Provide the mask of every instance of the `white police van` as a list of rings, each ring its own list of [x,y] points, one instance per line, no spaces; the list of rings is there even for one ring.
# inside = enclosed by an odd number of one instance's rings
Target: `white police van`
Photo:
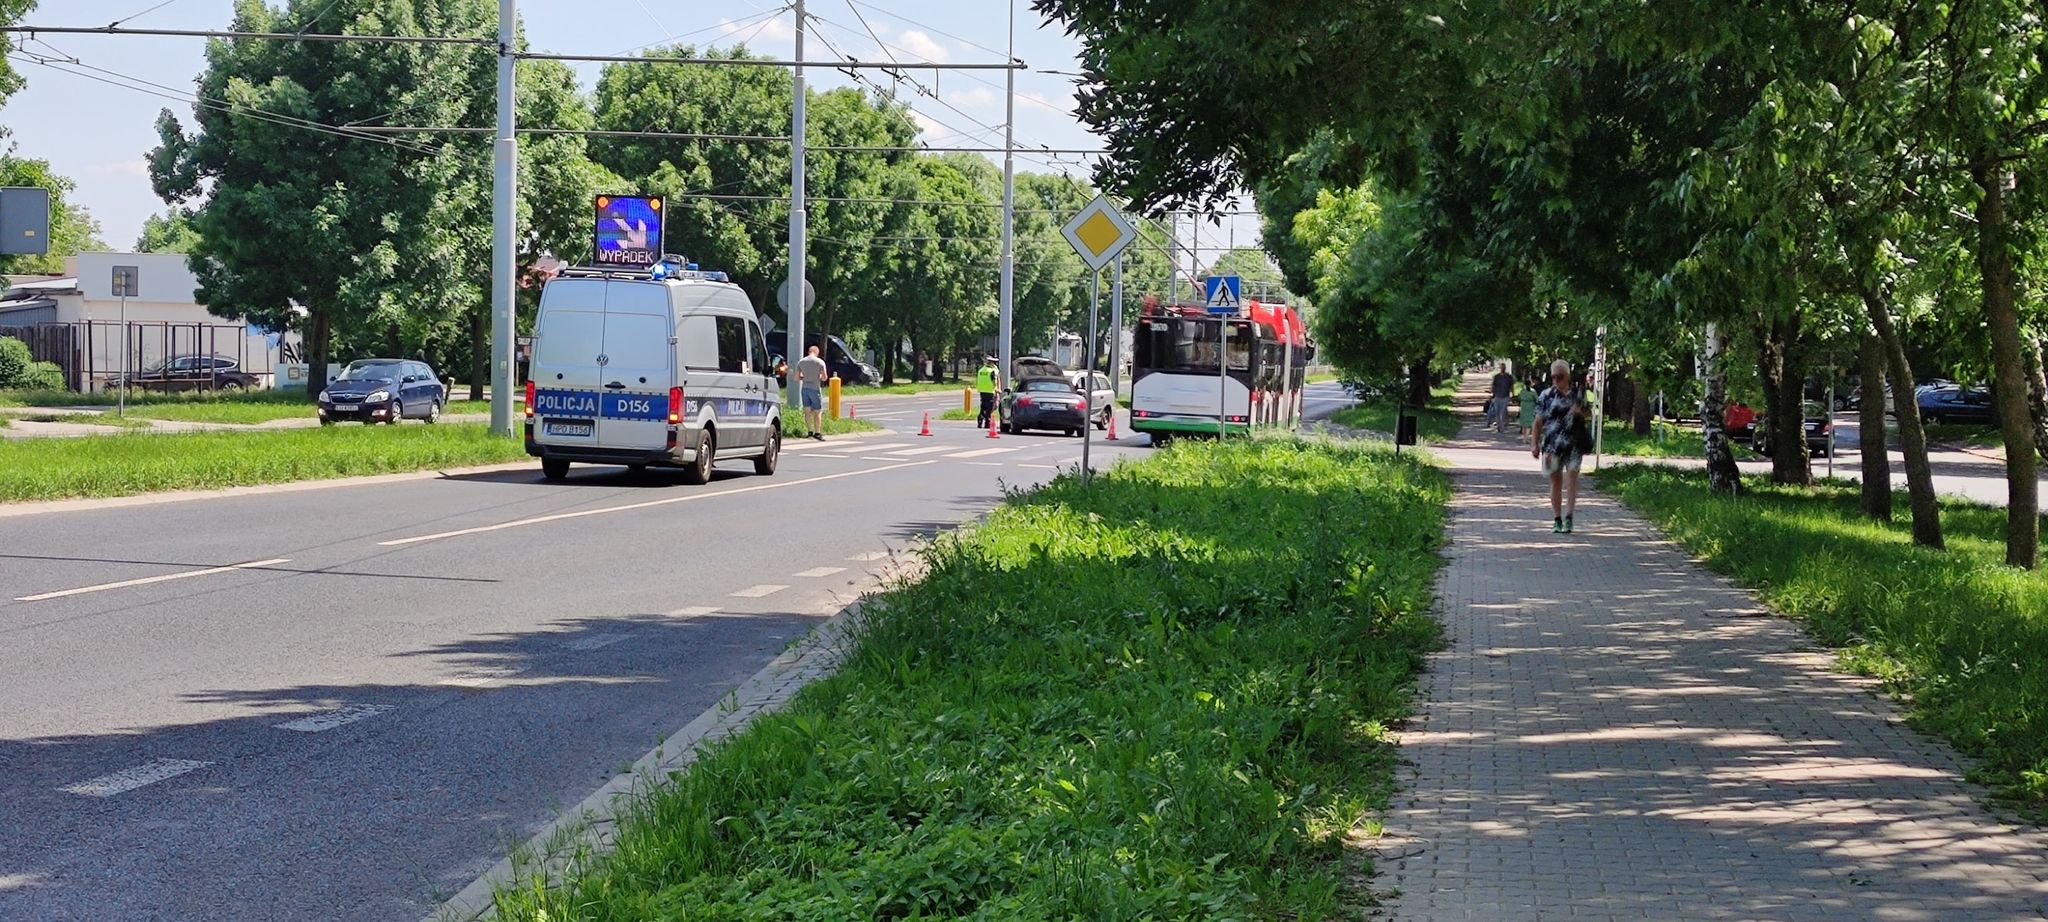
[[[572,462],[619,465],[638,471],[650,466],[680,467],[691,484],[709,481],[715,459],[752,458],[757,474],[773,474],[781,447],[781,406],[758,315],[745,293],[721,273],[697,271],[673,256],[648,269],[573,268],[550,280],[543,290],[526,387],[525,438],[527,454],[541,458],[543,474],[552,481],[565,478]]]

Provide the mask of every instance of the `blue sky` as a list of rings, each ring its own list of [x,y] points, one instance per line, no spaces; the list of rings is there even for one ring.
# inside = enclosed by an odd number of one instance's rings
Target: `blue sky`
[[[28,85],[0,110],[21,155],[46,159],[80,186],[74,196],[101,223],[104,239],[117,250],[132,246],[145,217],[165,207],[150,191],[143,156],[156,142],[152,121],[167,106],[189,124],[189,104],[17,60]],[[744,42],[760,53],[786,58],[791,54],[792,15],[769,0],[726,0],[720,3],[656,0],[521,0],[519,11],[534,49],[558,53],[610,55],[673,40],[722,45]],[[869,28],[899,60],[924,59],[950,63],[999,62],[1006,42],[1008,0],[806,0],[814,24],[805,57],[818,60],[834,56],[819,38],[848,56],[877,61],[883,54]],[[1057,27],[1046,25],[1018,0],[1016,54],[1033,69],[1018,76],[1017,140],[1053,148],[1092,149],[1100,142],[1073,119],[1071,79],[1039,71],[1073,71],[1076,44]],[[184,92],[202,67],[203,41],[186,37],[45,36],[27,50],[76,57],[82,64]],[[916,78],[940,98],[918,98],[905,86],[928,143],[938,146],[1001,146],[1002,74],[953,71]],[[23,24],[98,26],[133,16],[122,24],[136,28],[217,29],[228,26],[232,0],[174,0],[136,17],[162,0],[43,0]],[[1019,170],[1086,172],[1075,157],[1058,164],[1019,155]],[[1228,226],[1204,230],[1204,246],[1222,245],[1232,234]],[[1238,219],[1235,241],[1255,244],[1256,224]],[[838,73],[812,74],[813,83],[831,86],[847,82]],[[577,65],[587,88],[601,65]]]

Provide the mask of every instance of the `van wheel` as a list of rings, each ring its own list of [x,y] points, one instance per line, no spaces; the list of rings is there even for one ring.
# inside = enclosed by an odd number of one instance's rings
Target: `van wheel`
[[[767,476],[775,474],[779,462],[782,434],[779,426],[772,426],[769,431],[767,442],[762,454],[753,461],[756,475]]]
[[[700,445],[694,462],[684,469],[684,481],[692,485],[700,485],[710,482],[715,457],[715,436],[712,430],[707,429],[703,432]]]
[[[542,463],[542,472],[545,479],[551,481],[561,481],[566,479],[570,466],[570,462],[564,459],[550,458],[543,458]]]

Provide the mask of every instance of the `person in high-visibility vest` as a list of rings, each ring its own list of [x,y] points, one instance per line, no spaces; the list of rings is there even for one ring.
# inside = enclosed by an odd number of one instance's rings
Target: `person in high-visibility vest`
[[[996,413],[997,379],[997,368],[998,360],[992,356],[988,356],[976,375],[976,389],[979,395],[979,412],[977,418],[977,427],[987,429],[991,418]]]

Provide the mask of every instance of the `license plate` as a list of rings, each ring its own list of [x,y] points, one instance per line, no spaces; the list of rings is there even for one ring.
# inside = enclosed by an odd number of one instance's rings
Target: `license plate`
[[[567,436],[591,436],[594,432],[594,424],[589,422],[565,421],[567,422],[548,422],[545,427],[545,432],[550,435]]]
[[[335,404],[333,407],[334,410],[340,412],[352,412],[360,410],[360,405],[354,404]]]

